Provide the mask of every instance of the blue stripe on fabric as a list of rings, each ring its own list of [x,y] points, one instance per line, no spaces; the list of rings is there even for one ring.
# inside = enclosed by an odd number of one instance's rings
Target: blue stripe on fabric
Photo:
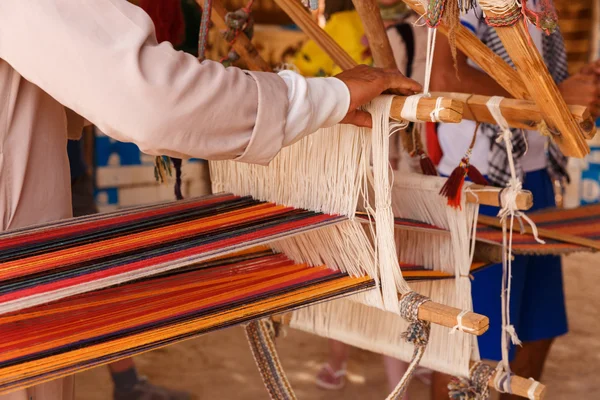
[[[462,20],[461,19],[461,24],[465,27],[472,31],[474,33],[476,33],[476,28],[470,23],[466,21]]]

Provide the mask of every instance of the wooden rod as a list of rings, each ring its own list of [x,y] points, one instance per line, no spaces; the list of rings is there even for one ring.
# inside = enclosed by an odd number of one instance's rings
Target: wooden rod
[[[518,376],[516,375],[512,375],[510,384],[511,388],[511,393],[520,397],[529,398],[529,391],[533,384],[534,385],[536,381]],[[545,385],[539,383],[534,391],[534,396],[532,397],[536,400],[543,400],[546,393],[546,389]],[[496,387],[494,383],[496,376],[499,372],[497,372],[488,380],[488,386],[492,389],[496,390]],[[476,363],[472,361],[471,365],[472,366]]]
[[[457,325],[457,316],[461,314],[462,310],[431,301],[428,301],[420,306],[418,312],[418,318],[424,321],[428,321],[435,324],[451,328]],[[467,312],[462,318],[462,324],[466,332],[474,335],[479,336],[486,332],[489,327],[489,318],[483,315],[472,312]],[[292,314],[289,313],[272,316],[275,321],[289,325]],[[399,294],[399,299],[402,297]]]
[[[246,35],[241,31],[232,45],[233,48],[245,62],[250,70],[268,72],[272,72],[272,70],[268,63],[260,56],[257,50]],[[219,30],[227,31],[228,27],[225,21],[225,17],[227,13],[226,9],[219,0],[213,0],[212,5],[211,20]],[[196,0],[196,3],[201,7],[205,6],[202,0]]]
[[[536,130],[538,125],[543,119],[542,113],[537,105],[532,100],[522,100],[505,98],[501,103],[501,107],[502,113],[510,126],[514,128],[518,128]],[[486,96],[469,94],[444,92],[433,92],[433,96],[445,97],[460,100],[467,105],[463,111],[463,119],[495,124],[494,120],[486,105],[490,97]],[[569,105],[569,111],[586,137],[593,137],[595,133],[596,129],[595,123],[589,111],[586,107],[577,105]]]
[[[393,53],[380,12],[379,6],[376,0],[352,0],[356,10],[358,13],[362,22],[374,62],[377,67],[396,70],[397,67]]]
[[[553,138],[564,155],[581,158],[588,154],[590,150],[578,125],[561,95],[557,86],[550,74],[539,52],[531,43],[531,38],[528,31],[523,23],[521,15],[518,22],[511,26],[497,27],[495,29],[505,48],[515,65],[532,98],[539,107],[546,123],[550,130],[556,132]]]
[[[353,58],[344,50],[339,46],[337,42],[322,29],[311,16],[299,0],[275,0],[275,2],[294,22],[310,38],[343,70],[350,69],[357,65]]]
[[[559,231],[546,229],[542,228],[538,228],[538,235],[542,238],[557,240],[563,242],[582,246],[597,250],[600,250],[600,241],[578,236],[563,233]],[[498,228],[502,228],[502,224],[497,218],[483,215],[479,215],[478,222],[485,225]],[[524,224],[524,233],[531,235],[533,234],[531,227],[527,224]],[[513,227],[513,231],[520,232],[520,225]]]
[[[517,71],[510,67],[502,58],[497,55],[477,38],[471,31],[459,24],[455,29],[457,47],[480,67],[500,85],[513,96],[518,99],[530,99],[529,93]],[[423,15],[427,12],[420,0],[404,0],[405,3],[419,15]],[[448,29],[443,22],[439,25],[438,30],[448,36]]]
[[[424,97],[420,99],[418,103],[416,116],[419,121],[431,121],[431,114],[436,108],[438,97],[443,97],[440,104],[441,109],[438,114],[438,118],[439,122],[456,123],[461,122],[463,118],[464,103],[457,99],[448,98],[441,96],[433,96],[431,97]],[[407,98],[406,96],[395,96],[390,110],[390,116],[395,119],[402,120],[401,113]]]
[[[482,205],[486,205],[500,207],[500,193],[502,189],[497,187],[472,184],[467,187],[471,190],[466,190],[467,202],[474,203],[478,203]],[[522,190],[517,196],[516,203],[519,210],[529,210],[533,205],[533,196],[530,191]]]

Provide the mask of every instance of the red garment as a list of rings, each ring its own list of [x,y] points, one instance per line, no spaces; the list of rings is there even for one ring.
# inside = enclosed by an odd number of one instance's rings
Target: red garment
[[[185,25],[180,0],[141,0],[139,5],[150,17],[155,25],[157,41],[160,43],[166,41],[170,42],[175,46],[181,44],[184,39],[185,33]]]
[[[427,152],[434,165],[438,166],[440,162],[443,155],[443,152],[440,145],[438,140],[437,133],[436,124],[431,122],[426,122],[426,144]]]

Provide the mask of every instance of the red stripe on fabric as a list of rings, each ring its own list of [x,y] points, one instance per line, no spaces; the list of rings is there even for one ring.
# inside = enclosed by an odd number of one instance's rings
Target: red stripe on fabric
[[[230,195],[228,196],[206,199],[201,201],[181,204],[176,203],[171,206],[128,215],[115,217],[104,220],[93,221],[73,224],[62,227],[49,229],[34,233],[29,233],[25,232],[21,235],[5,239],[0,239],[0,251],[18,245],[20,246],[33,243],[47,241],[51,239],[68,236],[76,233],[81,234],[91,230],[97,230],[100,228],[109,228],[113,226],[136,221],[141,219],[194,208],[231,200],[240,197],[238,196]]]
[[[194,257],[215,250],[234,246],[256,240],[268,238],[284,232],[288,232],[335,219],[336,217],[328,215],[318,215],[290,223],[281,224],[270,228],[232,238],[227,239],[184,250],[179,251],[145,260],[141,260],[136,262],[85,275],[37,286],[20,291],[14,292],[0,296],[0,303],[14,300],[78,285],[125,273],[143,269],[148,267],[170,262],[189,257]]]

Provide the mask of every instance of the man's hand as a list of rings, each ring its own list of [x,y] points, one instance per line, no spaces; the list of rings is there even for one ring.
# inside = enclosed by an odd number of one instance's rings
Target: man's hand
[[[600,115],[600,94],[599,81],[597,77],[594,73],[583,73],[581,72],[570,77],[561,83],[558,87],[566,103],[572,105],[580,105],[588,107],[593,117],[596,118]],[[590,66],[592,72],[596,67]]]
[[[350,104],[348,114],[340,123],[347,124],[351,124],[363,127],[372,127],[372,119],[369,113],[358,109],[362,105],[366,104],[384,92],[389,90],[406,95],[412,95],[418,92],[422,91],[422,86],[415,81],[402,75],[398,70],[383,69],[370,67],[364,65],[360,65],[356,67],[338,74],[336,77],[345,83],[349,90],[350,94]]]

